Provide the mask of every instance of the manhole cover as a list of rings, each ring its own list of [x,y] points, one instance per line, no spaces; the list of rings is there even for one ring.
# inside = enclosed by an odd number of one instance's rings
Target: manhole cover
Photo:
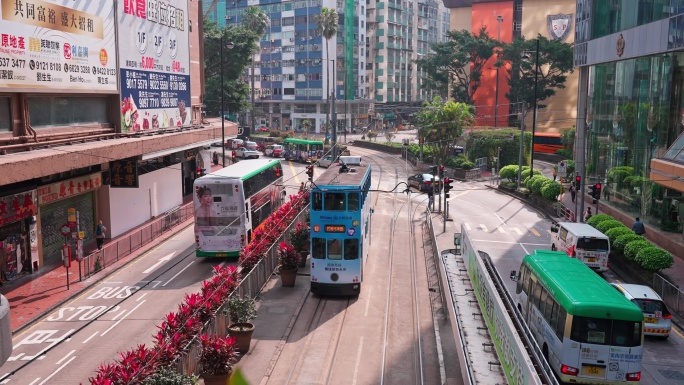
[[[662,369],[658,371],[667,379],[674,380],[684,380],[684,375],[678,371],[674,370],[662,370]]]

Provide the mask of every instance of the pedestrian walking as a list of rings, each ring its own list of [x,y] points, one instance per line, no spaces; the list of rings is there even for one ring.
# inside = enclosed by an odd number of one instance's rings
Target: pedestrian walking
[[[585,214],[584,220],[585,224],[592,216],[592,214],[591,207],[588,207]]]
[[[213,162],[215,166],[219,164],[219,157],[217,152],[214,152],[213,155]]]
[[[428,210],[432,211],[434,204],[434,193],[431,187],[427,192],[428,198]]]
[[[636,222],[632,225],[631,230],[636,234],[640,236],[643,236],[646,232],[643,222],[641,222],[639,217],[635,217]]]
[[[305,183],[303,182],[301,182],[299,189],[299,193],[301,193],[305,191]]]
[[[571,195],[571,199],[574,204],[576,197],[576,191],[574,183],[569,186],[569,190]]]
[[[554,165],[553,170],[553,181],[556,181],[557,175],[557,169]]]
[[[103,246],[105,235],[106,230],[107,230],[102,221],[100,220],[97,225],[95,235],[96,233],[96,238],[98,250],[101,250]]]

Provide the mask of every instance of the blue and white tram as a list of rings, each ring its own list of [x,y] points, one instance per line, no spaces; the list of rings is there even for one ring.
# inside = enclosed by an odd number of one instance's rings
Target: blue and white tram
[[[325,171],[315,182],[310,194],[311,256],[311,291],[318,294],[329,295],[359,295],[363,278],[364,263],[368,255],[370,236],[370,220],[371,210],[370,205],[371,165],[364,165],[360,164],[340,168],[332,167]]]

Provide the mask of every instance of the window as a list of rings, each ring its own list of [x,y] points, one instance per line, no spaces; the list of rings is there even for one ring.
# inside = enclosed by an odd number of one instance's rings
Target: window
[[[566,228],[562,227],[559,230],[559,239],[565,242],[567,238],[568,231]]]
[[[350,239],[344,239],[344,260],[355,260],[359,258],[359,238],[352,238]]]
[[[322,193],[320,192],[313,192],[312,197],[312,206],[313,210],[317,211],[321,211],[323,206],[322,201],[323,203],[322,197]]]
[[[28,97],[29,107],[29,112],[31,124],[34,128],[41,128],[53,126],[63,126],[83,124],[89,124],[108,123],[107,112],[108,99],[105,97],[80,97],[46,96]]]
[[[0,132],[5,131],[12,131],[11,120],[11,113],[10,115],[11,107],[11,101],[10,97],[0,97]]]
[[[276,166],[272,167],[264,170],[257,174],[247,179],[243,183],[244,192],[246,198],[252,196],[266,187],[277,179],[276,174]]]
[[[282,19],[282,26],[290,26],[294,25],[294,17],[286,17]]]
[[[348,211],[352,212],[359,211],[359,194],[357,193],[349,193],[348,196]]]
[[[534,293],[532,298],[531,299],[532,302],[538,309],[540,305],[540,299],[542,291],[541,283],[537,282],[534,289]]]
[[[342,241],[339,239],[329,239],[327,243],[328,254],[327,255],[329,260],[341,260],[342,258]]]
[[[294,88],[284,88],[284,93],[282,94],[287,95],[294,95]]]
[[[574,316],[572,324],[571,339],[577,342],[604,345],[612,345],[630,347],[639,346],[641,342],[641,332],[642,326],[641,322],[610,320],[608,319]]]
[[[562,307],[558,306],[557,317],[557,323],[555,326],[555,331],[558,338],[562,341],[565,334],[565,327],[567,315],[566,311]]]
[[[345,193],[325,193],[324,197],[325,211],[345,211],[345,197],[346,199]]]
[[[576,250],[597,251],[609,251],[608,239],[601,239],[585,237],[577,239],[577,243]]]
[[[298,25],[302,25],[307,24],[307,17],[305,16],[299,16],[295,17],[295,24]]]
[[[281,19],[276,18],[272,18],[274,19],[271,19],[271,27],[280,27],[281,25]]]
[[[326,254],[326,240],[323,238],[319,238],[313,237],[312,240],[312,247],[311,254],[312,258],[317,259],[324,259]]]

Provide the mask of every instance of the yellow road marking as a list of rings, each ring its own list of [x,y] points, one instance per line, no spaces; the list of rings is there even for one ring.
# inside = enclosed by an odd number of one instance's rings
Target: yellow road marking
[[[537,230],[533,228],[529,228],[529,231],[536,235],[536,236],[540,236],[540,234]]]
[[[681,333],[683,332],[681,332],[673,325],[671,329],[671,331],[674,331],[680,338],[684,339],[684,334]]]
[[[291,170],[293,175],[296,182],[296,184],[300,184],[302,182],[299,180],[299,176],[294,166],[292,161],[288,161],[288,164]],[[315,174],[315,169],[314,171],[314,176]]]
[[[553,232],[552,231],[547,229],[546,231],[551,235],[553,235]]]

